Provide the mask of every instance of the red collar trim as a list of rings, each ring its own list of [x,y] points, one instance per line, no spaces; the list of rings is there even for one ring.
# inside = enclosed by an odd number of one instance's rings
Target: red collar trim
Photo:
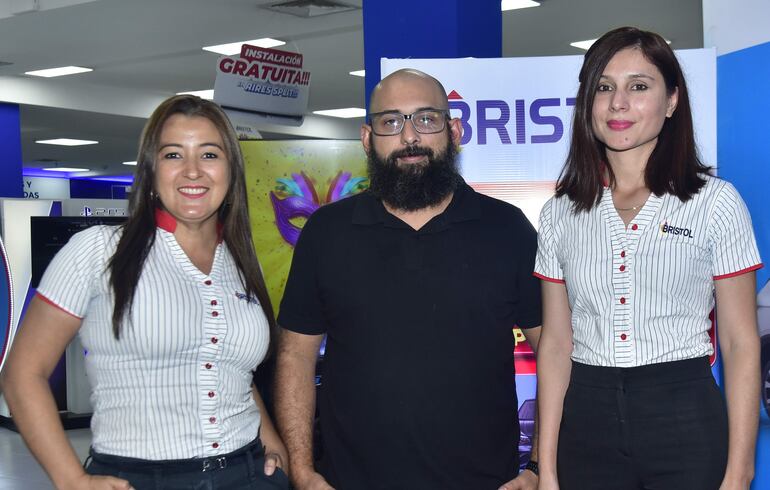
[[[176,229],[177,223],[175,218],[171,214],[166,211],[156,207],[155,212],[155,216],[156,226],[170,233],[174,233]]]
[[[155,216],[156,226],[172,234],[175,232],[177,225],[177,221],[171,214],[164,210],[156,207],[155,212]],[[218,221],[217,224],[217,234],[219,243],[223,242],[223,234],[224,224]]]

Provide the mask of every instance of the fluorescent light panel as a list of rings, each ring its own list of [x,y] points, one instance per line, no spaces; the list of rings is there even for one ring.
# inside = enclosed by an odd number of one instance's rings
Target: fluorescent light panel
[[[241,50],[241,46],[244,44],[252,45],[264,48],[270,48],[280,46],[286,44],[284,41],[270,38],[262,38],[260,39],[250,40],[203,47],[202,49],[208,51],[226,55],[232,55],[239,54]]]
[[[127,162],[122,162],[123,165],[137,166],[137,162],[135,161],[125,161]]]
[[[86,140],[73,139],[67,138],[56,138],[58,139],[42,140],[37,140],[36,143],[43,144],[55,145],[66,146],[80,146],[87,145],[98,144],[98,141]]]
[[[351,75],[361,77],[365,77],[365,70],[355,70],[357,71],[352,71],[348,73]]]
[[[48,69],[38,70],[25,72],[25,74],[35,76],[44,77],[48,78],[75,74],[94,71],[90,68],[74,66],[66,66],[64,67],[52,68]]]
[[[317,111],[313,111],[314,114],[333,117],[344,118],[349,118],[366,117],[366,110],[362,108],[339,108],[341,109],[321,110]]]
[[[501,5],[501,10],[504,11],[519,9],[534,7],[540,6],[540,2],[536,1],[528,0],[502,0]]]
[[[194,95],[207,100],[213,100],[214,96],[214,92],[213,88],[208,90],[190,91],[177,93],[177,95],[181,95],[185,94]]]
[[[57,172],[83,172],[90,171],[90,169],[85,168],[63,167],[52,167],[48,168],[44,168],[42,169],[46,171]]]

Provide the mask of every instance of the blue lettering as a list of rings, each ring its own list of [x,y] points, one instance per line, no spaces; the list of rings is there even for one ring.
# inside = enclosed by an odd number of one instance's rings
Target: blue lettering
[[[543,107],[551,107],[560,105],[560,100],[557,98],[545,98],[535,100],[530,107],[530,117],[533,123],[540,125],[549,125],[553,126],[553,133],[546,135],[534,135],[530,138],[532,143],[551,143],[558,142],[561,138],[563,134],[563,125],[561,120],[555,116],[542,116],[539,110]]]
[[[508,106],[504,101],[498,100],[481,100],[477,102],[477,110],[478,114],[477,118],[478,126],[478,143],[481,145],[486,144],[487,140],[486,133],[488,128],[497,130],[501,143],[506,144],[511,144],[511,140],[505,125],[510,120],[510,110]],[[488,119],[486,109],[498,109],[500,112],[500,117],[496,119]]]
[[[475,122],[477,145],[485,145],[489,142],[487,133],[490,129],[496,131],[501,144],[513,144],[509,131],[515,131],[515,144],[527,144],[527,117],[532,124],[551,128],[550,133],[531,135],[530,140],[531,144],[548,143],[556,143],[564,137],[564,119],[558,115],[548,115],[543,113],[545,108],[574,107],[576,99],[572,96],[563,99],[557,98],[541,98],[533,100],[527,112],[527,102],[523,99],[514,99],[512,109],[505,100],[476,100],[475,117],[472,121],[473,116],[470,104],[462,100],[449,100],[449,108],[460,121],[464,133],[459,144],[464,145],[470,143],[473,138]],[[499,116],[495,117],[489,110],[499,111]],[[513,110],[513,121],[511,121],[511,110]]]

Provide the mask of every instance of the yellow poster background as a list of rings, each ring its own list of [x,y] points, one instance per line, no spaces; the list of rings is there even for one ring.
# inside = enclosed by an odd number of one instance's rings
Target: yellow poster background
[[[279,141],[242,141],[241,146],[244,156],[252,235],[257,255],[261,265],[270,297],[277,314],[289,271],[294,246],[285,236],[303,226],[310,211],[331,201],[346,197],[364,190],[369,185],[366,176],[366,156],[359,141],[343,140],[283,140]]]

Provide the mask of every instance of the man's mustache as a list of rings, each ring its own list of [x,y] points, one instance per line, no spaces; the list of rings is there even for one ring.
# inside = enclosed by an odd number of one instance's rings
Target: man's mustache
[[[389,159],[393,161],[398,158],[412,157],[421,156],[425,156],[429,158],[433,158],[434,154],[433,150],[426,147],[413,146],[411,147],[407,147],[403,149],[397,150],[391,153]]]

